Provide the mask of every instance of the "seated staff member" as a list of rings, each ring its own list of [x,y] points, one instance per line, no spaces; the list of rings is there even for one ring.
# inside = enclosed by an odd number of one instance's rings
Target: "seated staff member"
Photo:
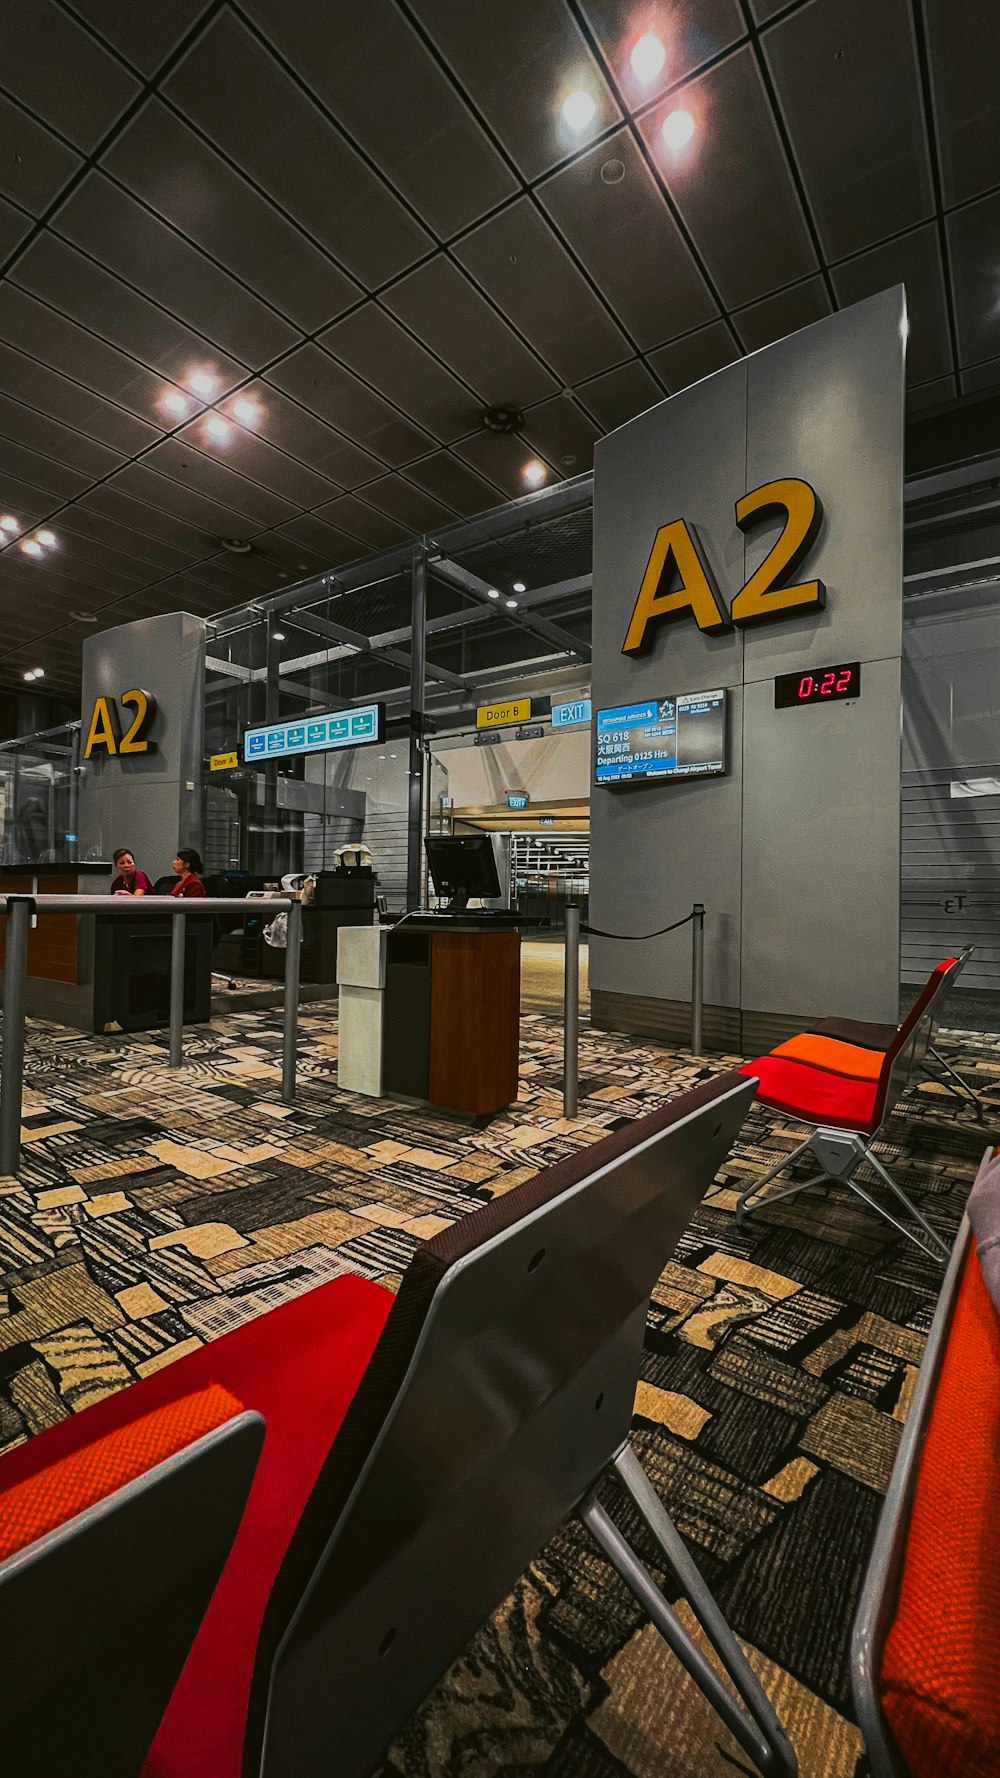
[[[129,895],[140,896],[151,892],[153,885],[147,874],[137,868],[132,852],[126,848],[118,848],[113,855],[113,860],[118,872],[111,884],[111,893],[117,895]]]
[[[200,856],[194,848],[180,848],[173,862],[173,869],[179,879],[170,893],[175,897],[205,897],[206,891],[200,874],[204,868]]]

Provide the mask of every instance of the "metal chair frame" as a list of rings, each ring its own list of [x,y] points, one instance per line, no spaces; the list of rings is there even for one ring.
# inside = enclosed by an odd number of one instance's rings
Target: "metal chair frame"
[[[433,1288],[403,1380],[370,1440],[343,1508],[335,1512],[317,1561],[308,1551],[311,1576],[274,1649],[258,1648],[242,1778],[329,1778],[368,1778],[391,1740],[562,1523],[577,1515],[764,1778],[797,1778],[797,1760],[772,1706],[628,1441],[650,1295],[659,1274],[731,1145],[753,1097],[753,1083],[731,1074],[694,1093],[695,1106],[666,1125],[449,1262]],[[727,1674],[728,1684],[685,1630],[661,1589],[597,1496],[609,1477],[628,1496],[661,1552],[663,1569],[682,1589]]]

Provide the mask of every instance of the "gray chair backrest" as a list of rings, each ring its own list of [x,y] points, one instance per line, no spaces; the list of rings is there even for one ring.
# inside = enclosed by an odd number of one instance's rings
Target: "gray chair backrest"
[[[896,1614],[919,1467],[971,1237],[969,1221],[964,1218],[958,1233],[921,1362],[921,1366],[882,1511],[853,1628],[851,1651],[851,1675],[858,1722],[864,1737],[872,1778],[909,1778],[909,1770],[896,1745],[882,1708],[880,1679],[885,1643]]]
[[[882,1124],[911,1084],[925,1056],[932,1037],[933,1024],[949,992],[971,956],[973,947],[966,947],[944,967],[938,966],[931,974],[924,988],[900,1026],[896,1037],[886,1052],[876,1091],[877,1123]]]
[[[12,1778],[137,1778],[236,1536],[263,1441],[264,1423],[258,1414],[241,1413],[0,1564],[0,1746],[4,1771]]]
[[[728,1073],[569,1158],[456,1225],[416,1255],[273,1594],[260,1644],[243,1769],[248,1778],[366,1778],[391,1738],[600,1475],[629,1434],[650,1294],[743,1122],[757,1083]]]

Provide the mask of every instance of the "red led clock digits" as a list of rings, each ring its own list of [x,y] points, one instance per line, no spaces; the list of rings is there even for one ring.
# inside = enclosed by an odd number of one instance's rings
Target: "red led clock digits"
[[[801,679],[798,692],[799,698],[804,700],[811,697],[814,689],[814,680],[812,676],[807,674]]]
[[[853,676],[853,670],[849,667],[842,670],[837,680],[836,689],[839,693],[846,690],[850,684]]]

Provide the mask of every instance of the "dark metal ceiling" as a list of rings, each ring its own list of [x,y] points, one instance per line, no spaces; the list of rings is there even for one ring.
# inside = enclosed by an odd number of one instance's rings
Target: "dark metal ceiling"
[[[525,459],[538,455],[554,480],[588,468],[595,439],[646,406],[741,355],[900,278],[908,285],[911,406],[931,406],[1000,384],[1000,98],[1000,5],[987,0],[445,0],[5,0],[0,82],[0,512],[56,532],[58,548],[32,560],[13,542],[0,555],[0,684],[43,664],[48,689],[75,689],[86,616],[105,626],[179,606],[206,615],[521,494]],[[242,396],[260,409],[257,425],[213,440],[203,410],[179,423],[162,406],[195,369],[213,373],[222,415]],[[668,49],[664,75],[639,89],[628,64],[637,33],[653,29]],[[560,105],[574,86],[590,91],[597,110],[590,130],[571,138]],[[661,123],[677,107],[694,117],[695,137],[678,153],[663,147]],[[498,403],[524,412],[520,437],[486,431],[480,413]],[[247,556],[222,550],[222,538],[253,542]]]

